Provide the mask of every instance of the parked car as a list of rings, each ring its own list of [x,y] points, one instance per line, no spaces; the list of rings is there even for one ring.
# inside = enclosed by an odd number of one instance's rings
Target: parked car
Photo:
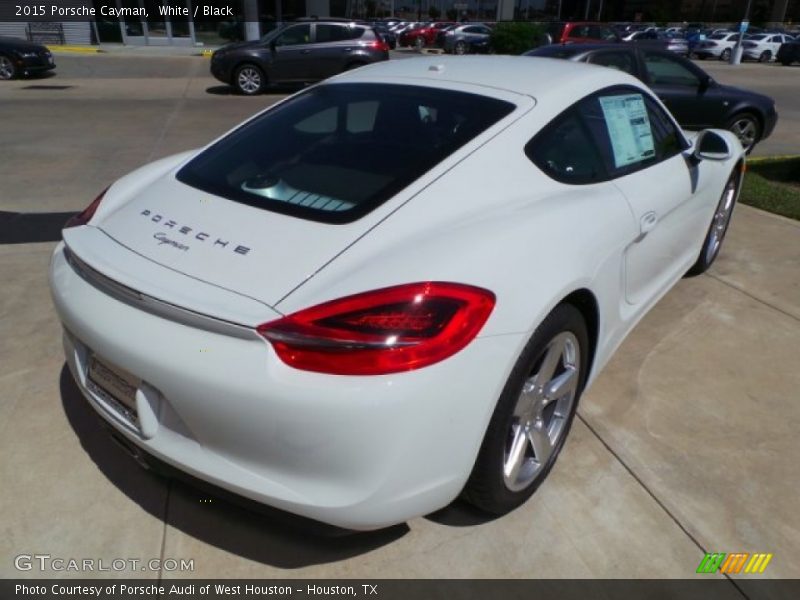
[[[10,37],[0,37],[0,80],[9,80],[34,74],[39,74],[55,68],[55,62],[52,53],[44,46],[26,41],[22,39]]]
[[[687,129],[722,128],[730,130],[736,134],[746,151],[750,152],[756,144],[771,134],[778,119],[773,98],[754,92],[720,84],[691,61],[669,52],[626,44],[613,45],[586,45],[544,46],[527,52],[527,56],[551,57],[606,66],[627,72],[649,85],[670,110],[682,127]]]
[[[747,40],[743,42],[742,46],[743,50],[743,57],[761,62],[769,62],[774,60],[782,43],[793,41],[792,37],[785,34],[772,34],[764,33],[749,36]]]
[[[654,29],[642,31],[636,31],[623,36],[622,40],[625,42],[634,42],[639,44],[648,45],[651,47],[659,47],[683,56],[689,56],[688,45],[685,39],[678,37],[670,37],[664,34],[659,33]]]
[[[796,40],[785,42],[779,48],[776,60],[785,66],[789,66],[794,62],[800,62],[800,40],[794,39]]]
[[[731,55],[736,44],[738,43],[740,35],[738,32],[725,32],[721,33],[715,33],[709,36],[705,41],[701,42],[695,47],[694,52],[698,59],[717,58],[723,61],[730,60]]]
[[[378,33],[383,40],[388,44],[390,49],[395,49],[397,46],[397,36],[390,30],[388,25],[381,21],[370,23],[370,25],[374,31]]]
[[[439,44],[446,52],[456,54],[466,54],[470,53],[471,49],[483,45],[488,46],[489,37],[491,33],[491,28],[482,23],[469,23],[467,24],[457,25],[442,31],[437,38]]]
[[[621,41],[620,35],[611,27],[604,23],[588,22],[562,22],[555,21],[546,24],[546,34],[548,42],[554,44],[581,43],[617,42]]]
[[[294,23],[269,33],[260,40],[226,45],[212,54],[210,69],[213,76],[223,82],[231,85],[242,94],[251,95],[263,92],[268,85],[292,83],[305,83],[318,81],[344,71],[379,61],[388,60],[390,48],[386,41],[368,25],[335,21],[310,21]]]
[[[445,22],[435,22],[419,28],[407,31],[401,35],[400,46],[413,46],[419,49],[436,44],[437,37],[440,31],[446,30],[455,25],[455,23]]]
[[[436,57],[378,63],[314,86],[276,104],[207,147],[163,159],[122,178],[68,224],[51,260],[49,278],[69,371],[92,409],[107,423],[117,441],[144,464],[168,466],[255,501],[348,529],[376,529],[443,508],[461,494],[483,511],[501,515],[524,503],[549,474],[566,440],[580,398],[633,327],[684,274],[704,272],[717,258],[741,187],[744,159],[738,140],[728,131],[706,131],[689,139],[646,85],[624,73],[573,63],[518,57]],[[686,376],[696,376],[696,365],[686,364]]]

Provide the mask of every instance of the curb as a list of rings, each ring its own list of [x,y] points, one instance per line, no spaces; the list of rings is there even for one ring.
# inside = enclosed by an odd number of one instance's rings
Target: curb
[[[783,160],[796,159],[800,158],[800,155],[784,155],[766,156],[748,157],[746,160],[747,163],[754,163],[774,161]]]
[[[52,52],[58,52],[79,53],[92,54],[101,52],[100,48],[91,46],[63,45],[48,45],[47,48]]]

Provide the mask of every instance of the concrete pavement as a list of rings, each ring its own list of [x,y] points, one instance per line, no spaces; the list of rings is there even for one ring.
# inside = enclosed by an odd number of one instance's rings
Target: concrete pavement
[[[800,479],[800,444],[797,440],[800,331],[800,224],[743,206],[738,207],[720,259],[708,275],[681,282],[636,328],[582,402],[573,432],[551,477],[524,507],[505,517],[491,521],[458,503],[438,513],[382,531],[336,538],[282,512],[257,516],[178,482],[169,482],[142,470],[109,439],[65,372],[58,327],[46,284],[47,263],[66,212],[80,209],[115,178],[152,159],[205,143],[276,98],[224,96],[199,58],[180,58],[150,66],[133,57],[109,57],[113,61],[132,61],[126,74],[112,73],[112,63],[82,63],[109,56],[76,57],[69,76],[0,85],[0,104],[15,115],[0,132],[0,182],[0,267],[5,284],[0,291],[0,549],[0,577],[85,576],[75,572],[18,572],[13,557],[27,552],[79,558],[194,559],[194,571],[132,570],[94,574],[103,577],[677,577],[691,577],[705,552],[774,552],[766,577],[800,577],[800,519],[794,506]],[[70,85],[64,90],[28,88],[32,83]]]

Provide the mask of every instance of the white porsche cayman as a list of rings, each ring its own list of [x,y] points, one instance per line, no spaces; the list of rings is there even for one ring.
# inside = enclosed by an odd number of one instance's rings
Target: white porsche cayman
[[[50,276],[54,302],[63,325],[67,363],[88,401],[135,453],[152,457],[236,494],[318,520],[357,530],[381,527],[441,508],[461,494],[482,509],[501,514],[523,503],[547,475],[566,439],[579,397],[637,321],[685,274],[702,272],[715,260],[730,220],[744,169],[744,154],[737,139],[727,131],[706,131],[689,140],[656,97],[637,80],[612,69],[555,60],[488,56],[399,60],[361,68],[303,91],[275,105],[203,149],[160,160],[120,179],[67,225],[53,257]]]

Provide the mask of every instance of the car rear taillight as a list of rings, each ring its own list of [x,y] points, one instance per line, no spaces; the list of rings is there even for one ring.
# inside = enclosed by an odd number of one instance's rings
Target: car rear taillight
[[[390,46],[386,41],[382,40],[376,40],[371,42],[369,46],[370,48],[381,51],[386,52],[390,51]]]
[[[339,375],[378,375],[418,369],[446,359],[461,350],[475,338],[488,318],[495,304],[495,295],[488,290],[463,284],[439,282],[420,282],[375,290],[331,301],[258,326],[257,331],[270,342],[281,360],[288,365],[298,369]]]
[[[63,228],[69,228],[87,224],[94,215],[104,196],[108,188],[105,189],[81,212],[68,219]]]

